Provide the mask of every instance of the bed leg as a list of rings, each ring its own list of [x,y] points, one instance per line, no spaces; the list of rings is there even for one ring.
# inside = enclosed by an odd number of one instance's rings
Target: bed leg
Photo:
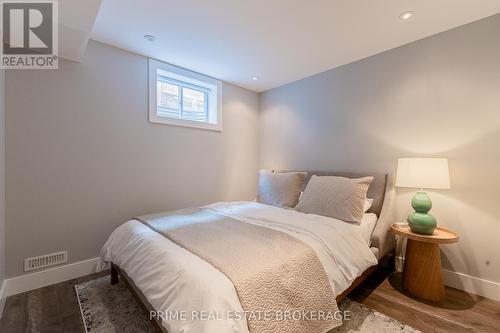
[[[119,281],[118,271],[117,270],[114,264],[112,262],[111,267],[111,277],[110,281],[111,285],[116,285]]]

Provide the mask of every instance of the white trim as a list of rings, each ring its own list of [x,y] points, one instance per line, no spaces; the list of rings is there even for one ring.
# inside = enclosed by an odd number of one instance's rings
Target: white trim
[[[485,297],[493,300],[500,301],[500,283],[495,282],[471,276],[463,273],[455,272],[443,269],[443,275],[446,285],[458,289],[463,290],[467,292]]]
[[[5,305],[7,296],[6,293],[6,284],[7,286],[6,280],[3,280],[2,285],[0,289],[0,319],[1,319]]]
[[[96,272],[96,266],[100,259],[97,258],[87,260],[78,262],[49,269],[33,273],[6,279],[4,283],[6,286],[6,296],[10,296],[31,290],[43,287],[62,282],[87,275]]]
[[[6,297],[31,290],[62,282],[87,275],[96,272],[96,267],[100,260],[100,257],[78,262],[49,269],[4,280],[0,289],[0,318],[5,303]],[[455,272],[443,269],[443,275],[446,285],[454,288],[485,297],[493,300],[500,301],[500,283],[478,278],[462,273]]]

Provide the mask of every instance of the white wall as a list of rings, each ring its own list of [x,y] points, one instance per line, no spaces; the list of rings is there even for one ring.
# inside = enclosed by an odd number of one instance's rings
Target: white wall
[[[370,171],[395,171],[398,157],[425,156],[446,157],[450,159],[452,189],[448,191],[430,192],[434,204],[433,211],[440,225],[453,229],[461,235],[460,244],[442,246],[444,268],[500,283],[500,172],[500,48],[499,37],[500,15],[456,29],[263,93],[261,97],[261,166],[265,168]],[[399,198],[399,216],[402,221],[411,210],[410,203],[412,191],[401,190]]]
[[[220,200],[253,199],[256,191],[258,164],[258,118],[259,96],[255,93],[227,84],[223,84],[223,132],[218,132],[148,123],[148,62],[146,58],[95,42],[90,42],[82,64],[61,60],[59,70],[8,71],[6,84],[7,122],[7,277],[22,275],[24,258],[68,249],[71,262],[94,258],[113,229],[130,218],[147,213],[209,203]]]

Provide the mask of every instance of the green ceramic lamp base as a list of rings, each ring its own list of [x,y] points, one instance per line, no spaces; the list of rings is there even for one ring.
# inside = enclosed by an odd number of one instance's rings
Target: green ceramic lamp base
[[[426,192],[420,191],[415,194],[412,200],[412,206],[415,210],[415,212],[409,215],[407,219],[410,227],[411,231],[419,234],[432,235],[437,225],[437,221],[432,215],[428,213],[432,207],[432,202],[428,196]]]

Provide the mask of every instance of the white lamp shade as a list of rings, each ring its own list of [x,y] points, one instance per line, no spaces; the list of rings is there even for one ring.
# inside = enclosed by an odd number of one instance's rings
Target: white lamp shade
[[[448,159],[440,158],[400,158],[398,162],[396,186],[401,187],[428,189],[449,189],[450,185]]]

